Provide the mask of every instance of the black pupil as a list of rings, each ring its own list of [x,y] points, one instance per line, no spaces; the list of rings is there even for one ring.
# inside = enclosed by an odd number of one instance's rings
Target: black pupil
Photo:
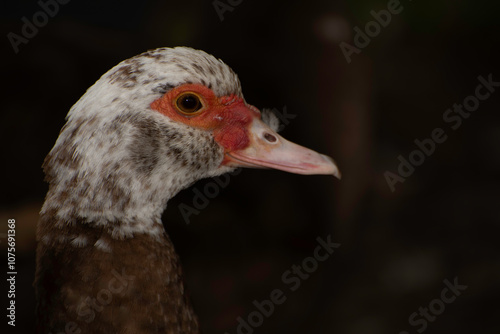
[[[181,98],[181,105],[183,110],[189,112],[194,112],[200,109],[200,104],[199,100],[196,96],[192,95],[186,95]]]

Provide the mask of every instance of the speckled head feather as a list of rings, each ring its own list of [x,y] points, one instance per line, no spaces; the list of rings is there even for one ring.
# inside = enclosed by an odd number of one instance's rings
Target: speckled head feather
[[[160,216],[168,200],[180,190],[199,179],[217,175],[232,170],[228,167],[220,166],[223,156],[222,148],[215,142],[210,133],[173,122],[149,107],[151,103],[173,88],[186,83],[198,83],[210,88],[218,96],[234,95],[242,98],[241,87],[237,75],[223,62],[204,52],[185,47],[154,49],[122,62],[102,76],[70,110],[67,120],[54,147],[45,160],[44,167],[50,187],[42,213],[56,214],[60,224],[73,224],[77,219],[105,226],[117,237],[129,237],[136,233],[161,234]]]
[[[103,76],[113,85],[133,90],[137,98],[148,98],[163,94],[173,87],[188,83],[199,83],[213,90],[217,96],[234,95],[242,97],[240,82],[236,74],[221,60],[200,50],[184,47],[161,48],[145,52],[122,62],[110,70]]]

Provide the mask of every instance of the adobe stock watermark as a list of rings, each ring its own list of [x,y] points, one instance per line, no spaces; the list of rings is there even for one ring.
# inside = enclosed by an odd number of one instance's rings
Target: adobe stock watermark
[[[351,64],[353,54],[360,54],[362,50],[370,44],[372,38],[376,37],[381,33],[382,29],[387,27],[390,23],[393,15],[399,15],[404,9],[399,0],[389,0],[386,8],[379,11],[371,10],[370,13],[374,20],[370,21],[365,24],[364,31],[356,25],[353,29],[355,33],[354,38],[354,46],[346,42],[341,42],[339,46],[348,64]]]
[[[452,284],[447,278],[443,282],[446,287],[441,292],[439,298],[433,299],[428,305],[428,307],[419,307],[418,312],[414,312],[408,317],[409,324],[413,327],[419,327],[415,329],[419,333],[423,333],[428,327],[429,322],[434,322],[437,318],[440,315],[445,311],[446,305],[452,303],[467,289],[468,285],[460,285],[458,282],[458,277],[455,277]],[[411,334],[407,331],[402,331],[398,334]]]
[[[318,269],[319,263],[326,261],[341,244],[331,242],[331,235],[328,235],[326,240],[320,237],[316,239],[318,244],[314,250],[312,255],[303,259],[300,265],[292,265],[290,269],[286,270],[281,277],[281,281],[286,285],[287,289],[282,290],[277,288],[272,290],[269,295],[269,299],[265,299],[261,301],[254,300],[252,303],[256,310],[251,312],[244,318],[240,316],[236,319],[238,323],[236,331],[237,334],[252,334],[255,329],[263,325],[265,319],[269,318],[274,312],[277,305],[282,305],[287,299],[287,290],[293,292],[300,288],[302,282],[306,280]],[[225,334],[229,334],[227,331]]]
[[[23,24],[20,33],[8,32],[7,37],[16,55],[19,51],[20,45],[27,43],[38,34],[40,28],[46,26],[49,21],[49,17],[53,18],[59,13],[60,5],[68,4],[70,0],[39,0],[37,3],[41,9],[33,14],[31,21],[24,15],[21,19]]]
[[[96,296],[92,298],[89,295],[85,300],[81,301],[76,310],[77,316],[77,321],[83,321],[90,324],[96,317],[96,312],[98,313],[102,312],[104,308],[112,302],[114,295],[119,295],[124,293],[131,282],[135,280],[135,276],[127,275],[124,268],[120,273],[114,269],[112,269],[111,273],[113,277],[109,280],[108,285],[97,292]],[[73,321],[68,321],[65,325],[65,329],[54,334],[83,334],[81,329],[77,322]]]
[[[224,21],[224,14],[227,12],[233,12],[235,8],[243,2],[243,0],[213,0],[212,4],[221,22]]]
[[[201,210],[205,209],[209,204],[211,199],[213,199],[219,195],[221,191],[229,185],[232,176],[235,176],[241,173],[241,167],[232,172],[221,175],[213,178],[213,180],[204,185],[202,189],[195,187],[192,189],[193,193],[192,202],[190,205],[183,203],[179,204],[178,208],[185,222],[189,225],[191,216],[200,214]],[[284,129],[284,127],[290,123],[290,120],[295,119],[296,115],[288,113],[286,105],[284,106],[282,112],[276,108],[274,108],[268,112],[276,116],[276,121],[279,121],[278,132]]]
[[[201,191],[198,187],[192,188],[193,196],[191,206],[184,203],[179,204],[178,209],[179,209],[184,220],[188,225],[190,222],[190,217],[193,215],[198,215],[201,211],[207,207],[210,202],[210,199],[217,197],[222,189],[226,188],[229,184],[231,176],[237,175],[241,173],[241,167],[232,172],[224,174],[213,178],[213,180],[205,185]]]
[[[416,148],[405,157],[402,154],[397,157],[399,163],[396,174],[390,171],[385,171],[384,176],[391,192],[395,192],[397,183],[404,183],[415,171],[416,167],[421,166],[435,151],[438,145],[444,143],[448,138],[447,131],[439,126],[431,131],[430,136],[421,140],[415,138],[414,143]],[[482,101],[487,100],[495,92],[497,87],[500,87],[500,82],[493,81],[493,74],[490,73],[487,77],[478,76],[479,83],[475,89],[474,94],[468,96],[463,100],[462,104],[453,104],[452,108],[445,110],[442,117],[445,124],[455,131],[459,129],[465,120],[469,118],[479,107]]]

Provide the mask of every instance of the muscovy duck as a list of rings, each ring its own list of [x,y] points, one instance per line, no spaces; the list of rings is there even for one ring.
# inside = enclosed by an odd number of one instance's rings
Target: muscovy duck
[[[244,100],[238,77],[225,63],[202,51],[184,47],[154,49],[121,62],[102,76],[69,111],[66,123],[43,165],[49,187],[40,215],[37,231],[37,263],[35,283],[37,302],[37,333],[199,333],[199,325],[184,289],[180,264],[172,244],[162,224],[161,216],[169,199],[182,189],[201,179],[229,172],[238,167],[272,168],[300,174],[332,174],[340,178],[340,173],[332,159],[286,140],[276,133],[276,123],[270,115],[263,116],[259,110]]]

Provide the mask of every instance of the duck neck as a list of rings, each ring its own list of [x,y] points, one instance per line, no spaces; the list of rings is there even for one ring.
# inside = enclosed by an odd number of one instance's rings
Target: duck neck
[[[64,229],[55,228],[60,224],[53,216],[43,214],[40,219],[38,232],[37,267],[35,285],[37,299],[38,333],[63,332],[69,327],[81,329],[83,333],[131,332],[136,333],[198,333],[198,322],[184,289],[181,266],[173,245],[165,231],[158,235],[137,234],[130,238],[116,238],[104,227],[87,222],[76,223]]]

